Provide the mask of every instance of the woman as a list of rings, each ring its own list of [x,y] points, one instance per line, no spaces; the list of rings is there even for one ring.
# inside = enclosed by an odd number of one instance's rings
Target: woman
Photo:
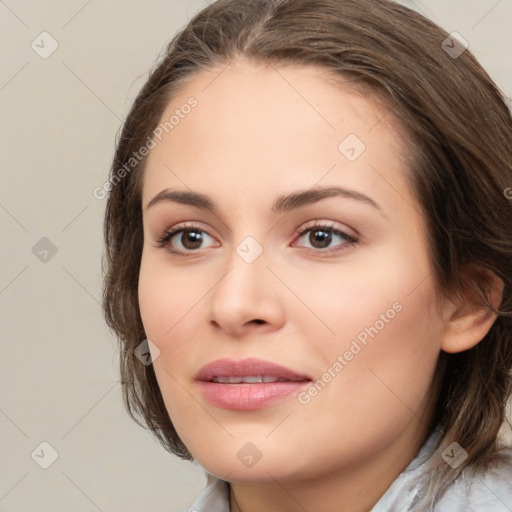
[[[190,510],[215,512],[292,511],[499,511],[512,509],[512,451],[499,434],[509,429],[505,409],[512,390],[511,258],[512,252],[511,203],[506,192],[512,182],[512,119],[504,98],[462,42],[407,8],[383,0],[219,0],[200,12],[172,41],[137,98],[123,128],[112,166],[105,223],[106,261],[104,304],[106,319],[121,340],[123,385],[126,404],[133,417],[149,427],[169,451],[205,467],[209,485]]]

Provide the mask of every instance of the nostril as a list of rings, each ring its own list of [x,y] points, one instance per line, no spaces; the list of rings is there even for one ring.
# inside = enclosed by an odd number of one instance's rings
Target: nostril
[[[256,319],[252,321],[252,323],[261,324],[266,323],[262,320],[260,319]]]

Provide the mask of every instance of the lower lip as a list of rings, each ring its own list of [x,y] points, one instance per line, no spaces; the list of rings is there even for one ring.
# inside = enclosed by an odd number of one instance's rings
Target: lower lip
[[[259,409],[267,407],[290,396],[298,393],[301,389],[310,384],[310,381],[291,381],[267,383],[255,383],[223,384],[212,382],[200,381],[201,391],[208,402],[215,406],[226,409],[243,411]]]

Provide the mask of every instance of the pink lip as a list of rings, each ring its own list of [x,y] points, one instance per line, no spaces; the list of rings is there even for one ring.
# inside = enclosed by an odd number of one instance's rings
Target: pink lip
[[[251,358],[238,361],[227,359],[217,360],[203,367],[196,376],[205,399],[213,405],[221,408],[233,410],[251,410],[263,408],[283,399],[290,395],[298,392],[302,388],[310,383],[312,379],[306,375],[297,373],[287,368],[267,361]],[[279,378],[279,382],[245,383],[236,383],[232,384],[213,382],[214,377],[244,377],[246,376],[269,376]]]

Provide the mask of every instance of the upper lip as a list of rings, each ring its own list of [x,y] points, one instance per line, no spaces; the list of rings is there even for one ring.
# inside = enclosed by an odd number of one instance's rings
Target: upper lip
[[[312,380],[308,375],[298,373],[290,369],[271,362],[254,358],[247,358],[242,360],[224,359],[220,359],[212,362],[201,368],[196,377],[199,381],[211,381],[215,377],[235,377],[264,376],[270,376],[285,380],[294,381],[303,381]]]

